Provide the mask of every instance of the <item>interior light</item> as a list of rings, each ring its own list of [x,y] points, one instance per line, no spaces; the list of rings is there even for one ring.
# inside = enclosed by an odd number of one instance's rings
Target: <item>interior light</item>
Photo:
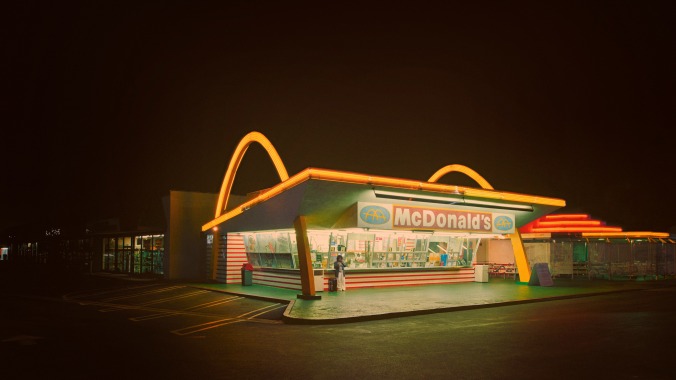
[[[374,189],[374,193],[376,197],[381,198],[395,199],[404,200],[415,200],[424,201],[437,203],[450,204],[463,203],[463,197],[446,197],[430,195],[415,194],[391,191],[381,190]]]
[[[449,197],[409,193],[381,190],[374,189],[374,193],[377,198],[393,199],[414,201],[436,203],[452,205],[474,206],[490,208],[496,208],[510,210],[527,211],[532,212],[534,208],[530,205],[521,205],[477,200],[467,199],[463,196],[455,197]]]
[[[435,232],[432,230],[412,230],[412,233],[417,234],[427,235],[431,235]]]

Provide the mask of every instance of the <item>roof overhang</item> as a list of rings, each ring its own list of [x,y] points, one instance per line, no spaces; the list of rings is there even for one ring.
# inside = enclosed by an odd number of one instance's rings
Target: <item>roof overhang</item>
[[[202,232],[220,226],[232,232],[251,230],[259,230],[283,228],[292,228],[293,222],[298,215],[306,216],[308,228],[332,228],[346,210],[358,201],[367,202],[401,203],[415,205],[426,204],[447,205],[457,209],[478,210],[515,213],[517,227],[565,206],[565,201],[561,199],[453,185],[324,169],[307,168],[284,181],[266,190],[262,191],[255,197],[228,211],[202,226]]]

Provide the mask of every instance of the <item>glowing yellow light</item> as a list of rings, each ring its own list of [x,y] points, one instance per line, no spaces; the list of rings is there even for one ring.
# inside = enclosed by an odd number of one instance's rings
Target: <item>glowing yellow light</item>
[[[453,165],[448,165],[440,169],[432,175],[428,181],[433,183],[445,175],[452,172],[460,172],[467,175],[480,185],[484,189],[488,189],[492,190],[493,188],[484,178],[475,171],[467,166],[456,164],[451,164]]]
[[[402,189],[431,191],[447,194],[453,193],[457,188],[461,188],[465,195],[493,199],[561,207],[565,207],[565,200],[520,194],[477,189],[402,179],[331,170],[325,169],[307,168],[284,181],[262,192],[254,198],[227,212],[218,216],[213,220],[202,227],[203,231],[213,227],[240,214],[245,210],[277,195],[307,180],[314,179],[320,180],[391,187]],[[230,190],[228,187],[228,195]]]
[[[285,167],[275,148],[265,136],[258,132],[251,132],[244,137],[239,143],[234,152],[231,159],[222,184],[215,213],[215,218],[219,218],[227,205],[235,175],[243,157],[251,143],[256,142],[260,144],[267,152],[271,159],[277,171],[281,181],[286,181],[289,177]]]
[[[463,165],[449,165],[439,170],[426,182],[322,169],[308,168],[289,178],[280,156],[266,137],[256,131],[245,136],[240,142],[234,152],[225,175],[219,196],[214,220],[204,225],[202,231],[212,228],[240,214],[255,205],[271,198],[307,180],[313,179],[380,186],[402,189],[427,191],[448,194],[463,193],[465,196],[561,207],[565,206],[565,200],[513,193],[495,191],[487,181],[475,171]],[[265,148],[277,170],[280,177],[281,183],[261,192],[254,198],[223,214],[229,197],[236,172],[248,147],[253,142],[257,142]],[[510,235],[521,282],[528,281],[531,272],[519,232]],[[435,182],[444,175],[455,171],[462,172],[477,182],[483,189],[439,184]]]

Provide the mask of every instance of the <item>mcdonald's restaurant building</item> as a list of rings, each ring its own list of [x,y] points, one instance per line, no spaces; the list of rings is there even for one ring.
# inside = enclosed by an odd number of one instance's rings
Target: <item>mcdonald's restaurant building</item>
[[[530,270],[518,228],[566,205],[561,199],[494,190],[478,173],[462,165],[450,165],[439,170],[427,181],[414,180],[315,168],[309,168],[289,177],[273,145],[260,133],[252,132],[241,141],[232,157],[219,195],[214,219],[201,226],[206,244],[207,278],[226,283],[241,283],[243,263],[253,265],[253,284],[300,290],[303,296],[314,297],[317,292],[327,289],[327,281],[333,274],[333,265],[338,255],[342,255],[346,264],[346,285],[348,290],[357,288],[474,282],[480,274],[474,270],[491,255],[491,241],[500,243],[496,247],[510,246],[520,281],[528,282]],[[248,146],[255,142],[261,144],[268,152],[280,176],[280,184],[251,195],[242,203],[226,210],[235,173]],[[477,188],[436,183],[441,176],[458,170],[478,182]]]

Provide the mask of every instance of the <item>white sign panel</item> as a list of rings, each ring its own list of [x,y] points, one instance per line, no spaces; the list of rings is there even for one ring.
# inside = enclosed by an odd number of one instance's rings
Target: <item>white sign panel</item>
[[[466,210],[461,210],[390,204],[366,203],[358,202],[358,227],[368,228],[414,230],[418,229],[448,231],[458,231],[484,233],[492,233],[507,234],[515,232],[515,216],[511,214]]]

